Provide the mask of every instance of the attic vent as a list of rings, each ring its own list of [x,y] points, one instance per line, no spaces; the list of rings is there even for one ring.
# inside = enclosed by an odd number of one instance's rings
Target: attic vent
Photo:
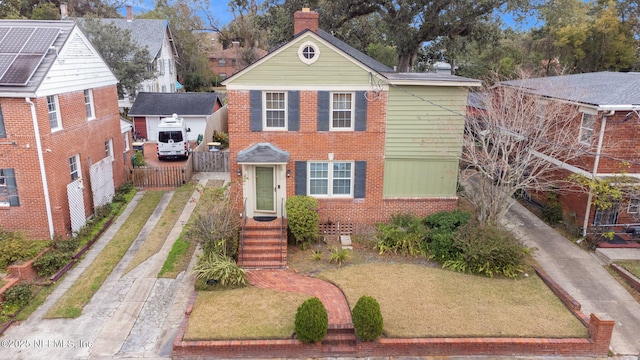
[[[320,53],[318,46],[314,42],[308,41],[300,45],[298,52],[298,56],[300,60],[304,63],[309,65],[312,64],[318,60]]]

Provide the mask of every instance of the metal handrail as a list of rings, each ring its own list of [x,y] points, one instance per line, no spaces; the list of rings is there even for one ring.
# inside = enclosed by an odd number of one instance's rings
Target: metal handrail
[[[242,259],[244,265],[244,250],[245,246],[244,242],[245,238],[246,223],[247,219],[246,212],[246,206],[247,198],[245,198],[243,202],[242,223],[241,228],[240,241],[241,253],[240,255]]]

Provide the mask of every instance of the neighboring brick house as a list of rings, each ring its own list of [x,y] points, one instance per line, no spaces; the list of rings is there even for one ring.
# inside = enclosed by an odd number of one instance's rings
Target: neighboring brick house
[[[640,90],[640,73],[599,72],[501,82],[497,86],[517,87],[525,90],[533,96],[545,98],[549,101],[558,101],[577,109],[580,115],[575,119],[575,134],[585,154],[569,161],[562,159],[550,159],[562,169],[558,172],[558,176],[565,178],[572,174],[581,174],[589,178],[607,179],[624,174],[633,182],[640,184],[640,119]],[[574,218],[585,234],[592,225],[604,226],[640,223],[640,191],[635,191],[637,196],[627,197],[609,209],[599,210],[592,206],[592,195],[586,188],[584,192],[561,192],[558,197],[567,218]]]
[[[218,40],[218,34],[211,34],[212,47],[209,53],[209,68],[218,79],[222,81],[246,67],[247,65],[243,59],[243,50],[239,42],[235,41],[230,44],[227,48],[223,48],[223,46]],[[257,48],[254,49],[256,58],[260,58],[266,55],[267,51]]]
[[[132,40],[142,48],[146,47],[149,52],[148,68],[156,74],[154,78],[142,81],[137,87],[137,92],[152,92],[175,93],[177,90],[178,79],[177,75],[176,62],[178,56],[169,24],[168,20],[154,19],[136,19],[133,15],[131,6],[126,7],[127,13],[126,18],[122,19],[114,18],[104,18],[98,19],[103,23],[112,24],[121,29],[130,31]],[[137,94],[131,94],[127,98],[119,99],[119,104],[120,108],[130,108]]]
[[[187,126],[191,130],[188,134],[188,141],[196,141],[198,137],[204,135],[206,126],[214,113],[222,107],[222,103],[217,93],[211,92],[157,93],[140,92],[128,114],[134,120],[134,130],[143,138],[149,141],[157,141],[157,129],[161,118],[170,117],[175,114],[184,119]],[[227,132],[227,122],[212,124],[217,131]]]
[[[0,52],[5,61],[0,63],[0,189],[0,224],[4,229],[24,231],[29,238],[51,238],[56,234],[67,236],[82,227],[95,208],[110,201],[116,187],[124,182],[124,159],[128,157],[125,148],[129,141],[130,132],[120,119],[117,99],[116,78],[90,43],[73,21],[46,21],[0,20]]]
[[[318,28],[318,14],[306,9],[295,13],[295,35],[293,39],[223,82],[228,91],[230,157],[232,178],[244,178],[241,191],[247,217],[283,217],[285,199],[298,193],[319,198],[320,223],[342,224],[343,230],[387,220],[392,214],[409,212],[423,216],[437,211],[454,209],[457,204],[456,188],[459,158],[461,154],[467,88],[480,86],[480,81],[450,75],[421,73],[397,73]]]

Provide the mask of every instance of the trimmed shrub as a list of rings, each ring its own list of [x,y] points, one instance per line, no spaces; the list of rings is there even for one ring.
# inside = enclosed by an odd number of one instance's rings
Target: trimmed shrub
[[[22,282],[18,284],[11,287],[4,292],[4,305],[21,307],[27,304],[31,299],[33,295],[32,289],[30,284]]]
[[[456,257],[457,253],[457,249],[453,247],[454,241],[454,232],[448,229],[443,230],[439,229],[435,229],[429,233],[427,243],[427,249],[431,258],[437,261],[445,261]]]
[[[523,270],[523,261],[529,250],[510,233],[506,230],[498,227],[485,225],[476,227],[466,226],[460,229],[454,237],[454,247],[458,253],[455,258],[444,262],[443,267],[456,271],[484,275],[492,278],[496,273],[511,278],[517,277]]]
[[[352,311],[352,318],[356,334],[361,340],[368,341],[373,341],[382,335],[383,329],[383,319],[379,304],[372,296],[364,296],[360,297]]]
[[[69,253],[65,253],[58,251],[53,250],[49,250],[34,261],[33,266],[37,271],[39,276],[50,276],[56,273],[56,272],[70,261],[72,255]]]
[[[231,286],[237,287],[246,285],[248,281],[244,269],[240,268],[233,259],[216,252],[209,252],[201,255],[193,271],[199,279],[210,280],[214,280],[224,287]]]
[[[316,198],[302,195],[295,195],[286,199],[286,209],[288,220],[288,226],[296,241],[303,243],[315,240],[319,232],[318,222],[319,224],[318,202]]]
[[[448,230],[456,230],[458,227],[466,225],[471,217],[471,214],[467,212],[458,210],[454,210],[452,211],[442,211],[432,214],[428,216],[424,219],[424,225],[431,229]]]
[[[397,254],[409,255],[416,256],[425,255],[426,251],[425,242],[426,230],[420,219],[410,214],[395,214],[391,216],[391,224],[376,224],[377,231],[375,248],[379,250],[380,254],[392,251]]]
[[[78,248],[81,240],[77,237],[73,237],[66,239],[60,237],[56,237],[52,244],[54,249],[58,250],[59,252],[66,253],[74,253]]]
[[[307,300],[301,304],[297,310],[295,317],[295,330],[297,338],[303,342],[308,343],[315,343],[321,341],[326,336],[328,328],[328,315],[326,309],[320,300],[316,297]]]

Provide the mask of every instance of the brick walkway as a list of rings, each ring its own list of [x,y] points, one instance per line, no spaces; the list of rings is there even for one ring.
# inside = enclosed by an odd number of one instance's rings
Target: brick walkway
[[[351,312],[345,297],[341,290],[332,284],[322,280],[310,277],[299,275],[287,270],[252,270],[247,272],[249,282],[253,285],[262,288],[267,288],[279,291],[295,292],[308,294],[319,298],[327,310],[328,314],[329,326],[336,328],[342,328],[348,326],[352,326]]]

